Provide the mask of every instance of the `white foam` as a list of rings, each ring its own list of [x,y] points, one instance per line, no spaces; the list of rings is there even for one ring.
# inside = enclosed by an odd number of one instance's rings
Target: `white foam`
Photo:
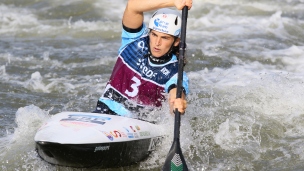
[[[296,46],[294,45],[290,47],[285,49],[273,50],[262,52],[262,55],[267,59],[269,59],[274,62],[277,60],[281,60],[286,67],[284,69],[290,72],[294,72],[299,73],[304,72],[304,46]]]
[[[44,111],[41,109],[33,105],[32,105],[17,109],[15,121],[17,125],[13,134],[6,137],[0,138],[0,156],[2,157],[1,161],[2,169],[10,170],[12,168],[21,168],[25,169],[26,168],[30,170],[34,168],[41,167],[42,161],[37,155],[35,149],[35,144],[33,141],[35,134],[39,127],[49,119],[48,111]],[[43,164],[42,168],[48,165]],[[1,145],[1,144],[5,143],[5,146]],[[31,163],[30,165],[27,163]]]
[[[2,76],[6,75],[6,69],[5,65],[1,65],[3,66],[0,66],[0,75]]]
[[[0,23],[2,26],[0,30],[0,34],[8,34],[6,33],[14,34],[14,32],[18,32],[21,30],[25,31],[40,24],[39,23],[37,19],[37,18],[32,12],[25,8],[19,8],[14,6],[10,6],[0,5],[1,16],[0,19]]]
[[[37,91],[41,91],[47,93],[49,93],[50,92],[45,84],[44,84],[42,79],[43,79],[40,73],[39,72],[35,72],[31,74],[31,76],[30,80],[26,81],[25,83],[25,87],[32,90]]]

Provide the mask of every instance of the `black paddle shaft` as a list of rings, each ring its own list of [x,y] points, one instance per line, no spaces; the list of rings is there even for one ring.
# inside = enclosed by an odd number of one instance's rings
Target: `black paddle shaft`
[[[182,96],[182,91],[183,73],[185,56],[186,46],[186,28],[187,24],[188,8],[186,7],[184,7],[182,11],[182,17],[181,34],[181,38],[179,48],[179,52],[178,63],[179,63],[178,67],[178,71],[177,88],[177,93],[176,98],[181,98]]]
[[[188,171],[188,169],[180,147],[180,119],[181,121],[180,113],[176,108],[174,112],[175,116],[174,129],[174,134],[173,143],[170,150],[168,154],[162,170],[165,171]],[[186,47],[186,31],[188,12],[188,8],[189,7],[185,6],[182,11],[182,16],[181,35],[181,39],[179,47],[178,68],[177,90],[176,98],[181,98],[182,96],[182,88],[183,76],[184,62]]]

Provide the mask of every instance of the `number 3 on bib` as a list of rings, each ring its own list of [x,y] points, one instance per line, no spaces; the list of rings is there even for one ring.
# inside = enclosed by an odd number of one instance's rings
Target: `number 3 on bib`
[[[132,91],[126,90],[125,92],[128,96],[132,97],[135,97],[137,95],[139,91],[139,87],[141,83],[140,81],[137,77],[133,77],[132,80],[133,81],[135,82],[131,85]]]

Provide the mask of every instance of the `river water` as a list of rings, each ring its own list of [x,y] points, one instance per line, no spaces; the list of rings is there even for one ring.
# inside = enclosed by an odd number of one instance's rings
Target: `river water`
[[[277,171],[304,170],[304,43],[304,0],[197,0],[189,12],[187,32],[187,64],[185,68],[190,79],[190,93],[188,97],[189,104],[186,112],[181,121],[181,146],[190,171]],[[34,135],[38,128],[52,115],[62,111],[92,111],[110,76],[120,43],[121,20],[126,0],[88,0],[84,1],[66,0],[0,0],[0,7],[0,170],[6,171],[33,170],[69,171],[90,169],[75,169],[50,165],[39,158],[35,150]],[[147,160],[132,166],[103,170],[112,171],[160,170],[171,145],[173,128],[173,117],[169,116],[168,107],[165,103],[160,114],[151,114],[158,118],[160,127],[166,127],[169,136],[159,148]],[[151,13],[147,13],[145,20],[147,22]]]

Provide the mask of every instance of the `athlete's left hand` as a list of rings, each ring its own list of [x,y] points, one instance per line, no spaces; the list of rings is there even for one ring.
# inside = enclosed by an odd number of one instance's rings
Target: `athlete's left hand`
[[[177,9],[182,10],[184,6],[187,6],[189,10],[193,7],[192,6],[193,0],[175,0],[174,3]]]
[[[169,99],[170,113],[173,114],[175,109],[179,109],[177,110],[182,114],[184,114],[187,107],[187,102],[185,98],[185,94],[183,92],[182,94],[182,98],[176,98],[176,94],[177,88],[174,88],[170,90],[169,95]]]
[[[172,113],[174,113],[175,109],[179,109],[177,110],[182,114],[184,114],[187,107],[187,102],[186,100],[181,98],[176,98],[178,99],[171,99],[170,103],[171,105],[169,106],[173,106],[171,110]]]

